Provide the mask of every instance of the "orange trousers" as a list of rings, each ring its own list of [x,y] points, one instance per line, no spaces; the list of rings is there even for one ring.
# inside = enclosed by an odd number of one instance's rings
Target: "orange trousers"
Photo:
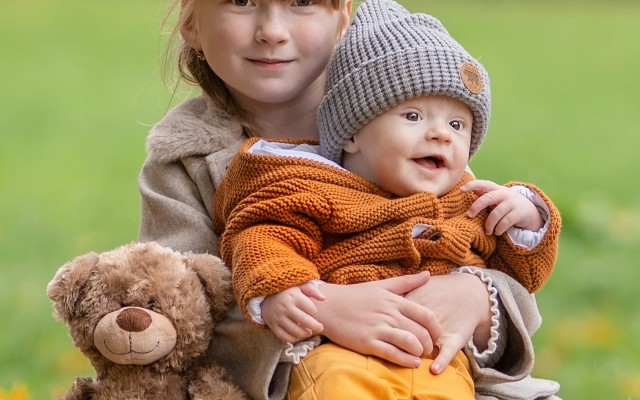
[[[469,361],[462,351],[458,352],[448,367],[439,375],[432,374],[429,370],[434,354],[424,358],[420,367],[414,369],[402,367],[377,357],[363,355],[328,342],[313,350],[296,365],[292,369],[287,400],[386,400],[467,399],[471,400],[475,398],[473,381],[470,375]]]

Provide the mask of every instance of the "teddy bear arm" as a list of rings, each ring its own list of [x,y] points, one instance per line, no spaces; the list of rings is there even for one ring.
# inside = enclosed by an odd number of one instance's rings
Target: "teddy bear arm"
[[[228,375],[224,369],[217,365],[206,365],[198,368],[194,371],[193,379],[189,382],[188,389],[191,399],[196,400],[214,399],[231,400],[247,400],[247,398],[231,381]]]
[[[95,393],[95,381],[91,378],[76,378],[76,379],[72,387],[60,400],[91,400]]]

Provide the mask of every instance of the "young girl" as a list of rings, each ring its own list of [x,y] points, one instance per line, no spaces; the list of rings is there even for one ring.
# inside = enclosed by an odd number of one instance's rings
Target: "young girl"
[[[141,172],[139,184],[142,198],[140,241],[155,241],[178,250],[217,253],[217,238],[213,232],[211,209],[215,191],[231,158],[241,143],[249,136],[316,139],[315,111],[323,96],[326,65],[348,24],[351,0],[304,1],[300,0],[181,0],[178,28],[183,40],[180,45],[179,64],[182,76],[202,87],[203,95],[185,102],[174,109],[152,129],[147,145],[149,155]],[[431,369],[439,373],[472,336],[477,347],[469,351],[477,395],[518,398],[524,393],[539,397],[556,393],[557,383],[533,380],[529,375],[533,362],[533,350],[529,336],[537,329],[540,320],[534,301],[520,285],[499,271],[474,271],[429,278],[424,275],[405,276],[381,281],[347,286],[328,284],[321,287],[325,300],[319,303],[316,317],[324,326],[322,334],[336,344],[364,354],[375,355],[405,367],[418,366],[421,354],[430,352],[436,339],[440,352]],[[298,354],[266,330],[254,328],[236,308],[218,327],[210,355],[230,370],[236,382],[252,399],[283,399],[287,393],[289,371]],[[508,338],[497,334],[498,314],[509,332]],[[508,340],[503,356],[499,339]],[[504,312],[497,313],[497,292]],[[508,380],[510,384],[494,385],[495,379]]]

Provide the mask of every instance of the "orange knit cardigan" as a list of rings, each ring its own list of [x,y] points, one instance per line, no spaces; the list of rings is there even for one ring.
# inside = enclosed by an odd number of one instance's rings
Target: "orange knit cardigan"
[[[517,183],[537,192],[546,203],[551,213],[549,228],[540,244],[531,250],[516,246],[505,233],[500,237],[485,235],[483,226],[488,212],[471,220],[465,213],[477,197],[472,193],[460,191],[460,187],[473,178],[467,173],[451,192],[439,198],[428,192],[400,198],[383,191],[371,182],[352,173],[315,161],[297,158],[250,154],[246,151],[257,139],[247,140],[228,168],[227,175],[218,188],[214,202],[214,228],[220,236],[220,256],[232,270],[233,287],[239,305],[247,314],[247,303],[251,298],[273,294],[289,287],[317,279],[333,283],[346,284],[376,280],[428,270],[433,274],[445,274],[460,266],[485,266],[505,272],[517,280],[532,293],[550,277],[557,255],[560,220],[559,211],[540,190],[532,185]],[[416,223],[431,226],[417,238],[411,238]]]

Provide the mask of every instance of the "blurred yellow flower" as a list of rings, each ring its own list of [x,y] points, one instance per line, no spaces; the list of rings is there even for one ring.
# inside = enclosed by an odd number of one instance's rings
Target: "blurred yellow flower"
[[[621,392],[627,395],[629,399],[636,399],[640,398],[640,371],[630,371],[619,383],[619,385]]]
[[[619,242],[629,244],[640,243],[640,212],[633,208],[623,208],[615,210],[609,222],[609,230],[612,236]]]
[[[1,389],[0,390],[0,400],[29,400],[30,397],[27,389],[24,385],[20,384],[15,384],[8,393]]]

